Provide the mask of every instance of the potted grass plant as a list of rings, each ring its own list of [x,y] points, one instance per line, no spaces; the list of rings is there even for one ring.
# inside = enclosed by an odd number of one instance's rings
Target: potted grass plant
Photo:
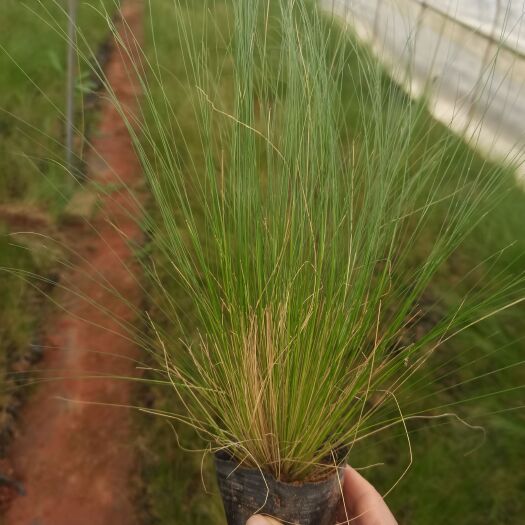
[[[198,335],[184,338],[184,351],[176,351],[162,331],[156,327],[164,372],[187,412],[169,415],[195,428],[216,453],[217,472],[229,524],[243,524],[252,513],[261,512],[290,523],[332,524],[341,491],[341,469],[356,443],[395,424],[406,430],[407,417],[396,399],[410,377],[444,341],[483,317],[517,301],[515,282],[505,284],[488,297],[473,290],[460,306],[442,314],[416,338],[405,335],[425,314],[424,293],[437,271],[483,217],[486,205],[498,191],[499,168],[494,166],[475,173],[475,153],[465,156],[441,134],[436,140],[422,104],[413,102],[387,81],[379,65],[311,5],[297,1],[234,0],[230,3],[212,2],[197,6],[204,14],[200,33],[191,33],[180,15],[177,23],[185,58],[183,66],[200,150],[173,150],[173,137],[183,133],[184,123],[174,117],[168,98],[157,98],[145,89],[145,102],[154,124],[141,129],[152,154],[139,150],[158,210],[155,219],[156,241],[169,270],[160,276],[155,268],[152,275],[166,299],[166,311],[171,322],[180,326],[181,311],[168,280],[172,278],[191,300]],[[220,47],[229,57],[212,69],[208,61]],[[345,127],[349,112],[359,124],[357,130]],[[223,27],[217,17],[217,9],[229,13]],[[165,73],[155,70],[159,81]]]
[[[503,168],[482,161],[429,121],[424,104],[412,101],[388,80],[378,63],[332,20],[322,16],[311,2],[298,0],[178,0],[173,3],[173,24],[182,56],[170,72],[138,50],[138,42],[124,41],[106,16],[123,53],[129,52],[143,83],[143,114],[135,115],[119,106],[137,148],[156,205],[143,221],[154,237],[154,261],[146,267],[161,299],[162,311],[154,310],[150,318],[160,357],[159,368],[183,412],[148,411],[192,426],[213,452],[228,524],[242,524],[256,511],[288,523],[332,525],[341,498],[344,462],[355,462],[355,445],[396,425],[408,436],[407,422],[425,415],[405,412],[399,400],[402,393],[410,395],[410,379],[444,342],[475,323],[522,300],[520,279],[502,280],[487,294],[491,281],[480,282],[454,307],[436,312],[425,292],[441,267],[482,219],[500,192]],[[174,80],[186,87],[187,99],[171,101],[164,84]],[[109,97],[119,104],[110,84],[101,79]],[[151,341],[142,339],[139,343],[149,349]]]

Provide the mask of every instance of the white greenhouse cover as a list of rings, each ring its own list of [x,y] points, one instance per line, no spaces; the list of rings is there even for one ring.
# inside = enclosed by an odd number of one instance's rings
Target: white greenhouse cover
[[[520,180],[525,180],[525,0],[320,0],[323,8],[339,17],[353,28],[361,39],[370,44],[378,57],[386,64],[394,78],[413,96],[417,97],[425,93],[434,116],[492,157],[509,162],[515,166]]]

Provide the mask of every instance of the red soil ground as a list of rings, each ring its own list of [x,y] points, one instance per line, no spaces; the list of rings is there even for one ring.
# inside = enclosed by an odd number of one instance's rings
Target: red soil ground
[[[71,269],[64,272],[60,279],[67,289],[59,292],[57,299],[60,307],[50,320],[46,329],[46,351],[42,366],[49,376],[72,377],[76,379],[53,380],[39,385],[29,399],[21,416],[20,431],[11,448],[9,456],[15,478],[23,482],[27,495],[14,497],[4,517],[6,525],[131,525],[137,523],[133,482],[135,459],[131,415],[130,410],[78,402],[84,401],[127,405],[131,403],[132,384],[126,381],[78,378],[89,373],[123,376],[136,375],[134,360],[139,352],[118,320],[136,324],[141,295],[139,269],[135,263],[129,241],[141,242],[142,234],[134,218],[140,217],[140,207],[127,189],[115,189],[115,183],[125,183],[127,188],[139,187],[142,179],[140,166],[125,124],[109,101],[101,106],[101,119],[88,165],[89,176],[102,185],[111,185],[111,192],[100,198],[98,211],[90,226],[79,224],[69,227],[70,247],[78,254]],[[131,73],[131,59],[115,45],[105,72],[121,104],[131,113],[137,108],[138,82]],[[140,0],[123,1],[121,35],[127,26],[140,42],[142,13]],[[78,293],[92,299],[95,304],[82,300],[69,288],[73,286]],[[111,292],[100,283],[105,279],[115,288]],[[118,298],[118,294],[126,298],[129,304]],[[108,316],[101,307],[112,313]]]

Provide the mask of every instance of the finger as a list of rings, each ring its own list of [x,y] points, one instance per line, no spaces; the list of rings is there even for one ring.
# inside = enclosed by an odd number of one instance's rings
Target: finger
[[[280,525],[280,523],[279,522],[272,518],[260,515],[254,515],[247,521],[246,525]]]
[[[384,525],[395,525],[396,521],[382,497],[372,485],[355,470],[350,467],[346,467],[344,475],[343,494],[344,498],[343,500],[344,504],[339,514],[339,519],[343,521],[352,520],[354,524],[376,523]]]

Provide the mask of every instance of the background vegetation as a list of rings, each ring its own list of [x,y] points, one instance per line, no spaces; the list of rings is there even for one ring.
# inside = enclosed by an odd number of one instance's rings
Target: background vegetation
[[[66,41],[63,34],[67,26],[67,16],[61,3],[5,0],[0,9],[0,268],[17,268],[44,275],[52,272],[54,254],[40,247],[38,243],[19,235],[15,244],[9,232],[29,230],[51,235],[55,232],[55,224],[77,183],[64,166],[64,115],[66,75]],[[36,304],[29,283],[3,271],[0,275],[0,397],[0,407],[6,387],[6,367],[26,352],[35,335],[37,318],[41,304]],[[85,34],[90,47],[96,49],[109,34],[108,28],[90,5],[82,2],[79,11],[79,30]],[[82,131],[95,116],[94,112],[84,113],[84,102],[93,103],[89,96],[96,86],[91,80],[88,65],[80,64],[76,91],[77,125]],[[76,148],[79,170],[86,144],[77,139]],[[106,0],[100,4],[114,9],[113,0]],[[86,48],[86,44],[79,42],[80,47]]]

